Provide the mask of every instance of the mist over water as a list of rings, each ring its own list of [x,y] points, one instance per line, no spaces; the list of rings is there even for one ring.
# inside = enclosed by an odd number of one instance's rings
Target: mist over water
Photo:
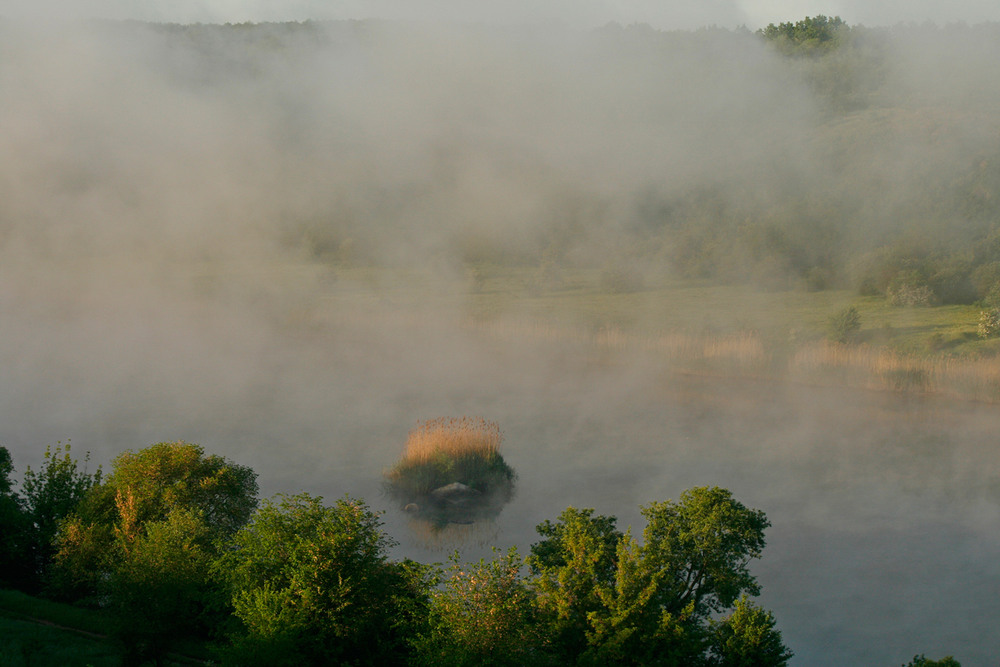
[[[788,189],[814,187],[820,198],[843,192],[810,136],[823,114],[821,102],[750,35],[680,36],[665,58],[644,46],[641,28],[625,40],[590,33],[358,23],[246,32],[243,42],[217,27],[154,30],[142,26],[7,23],[0,30],[0,443],[11,450],[18,474],[40,463],[44,446],[67,440],[105,467],[120,452],[167,440],[188,440],[257,470],[265,498],[276,492],[360,496],[381,510],[402,555],[430,562],[447,558],[381,493],[381,473],[401,455],[407,432],[420,420],[476,414],[498,422],[505,433],[504,456],[519,474],[514,501],[461,545],[469,558],[488,554],[488,546],[529,548],[537,524],[572,505],[611,514],[640,532],[639,504],[674,498],[693,485],[720,485],[771,519],[767,549],[754,570],[799,665],[898,664],[918,653],[955,656],[965,665],[988,664],[1000,651],[994,631],[1000,564],[997,407],[785,383],[684,376],[654,355],[599,350],[577,339],[495,335],[472,324],[466,259],[488,251],[520,257],[550,237],[570,239],[560,258],[596,267],[643,218],[644,204],[707,185],[766,202]],[[864,202],[869,211],[903,200],[927,164],[959,164],[968,145],[998,145],[974,109],[942,125],[949,140],[881,136],[860,178],[885,174],[885,202]],[[994,104],[995,60],[978,51],[964,69],[942,55],[926,88],[911,53],[892,62],[900,85],[924,105]],[[501,328],[522,315],[512,303],[497,319]]]

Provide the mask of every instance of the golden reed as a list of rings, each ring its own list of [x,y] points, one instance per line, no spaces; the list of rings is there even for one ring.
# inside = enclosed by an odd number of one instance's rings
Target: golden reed
[[[480,417],[463,417],[461,418],[441,418],[420,422],[408,435],[401,464],[410,465],[426,462],[441,454],[453,457],[470,454],[477,454],[486,458],[499,454],[499,449],[503,436],[498,424]]]

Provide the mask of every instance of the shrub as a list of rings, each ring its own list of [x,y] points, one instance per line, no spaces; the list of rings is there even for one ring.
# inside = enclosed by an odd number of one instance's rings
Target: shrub
[[[836,342],[843,343],[847,343],[854,339],[861,326],[861,321],[860,314],[855,306],[850,306],[840,311],[830,318],[829,324],[830,334],[830,338]]]
[[[934,292],[918,272],[908,270],[899,272],[890,282],[886,289],[886,297],[891,305],[904,307],[927,306],[931,305],[935,298]]]
[[[980,338],[990,338],[1000,334],[1000,308],[992,308],[988,310],[981,311],[977,332]]]

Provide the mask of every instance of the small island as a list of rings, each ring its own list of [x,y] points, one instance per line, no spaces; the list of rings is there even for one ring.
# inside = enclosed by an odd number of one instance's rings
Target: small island
[[[418,423],[409,433],[401,460],[385,472],[387,493],[399,502],[402,509],[436,526],[443,527],[451,523],[468,523],[495,517],[513,495],[516,473],[504,460],[499,450],[503,435],[497,423],[478,417],[440,418]]]

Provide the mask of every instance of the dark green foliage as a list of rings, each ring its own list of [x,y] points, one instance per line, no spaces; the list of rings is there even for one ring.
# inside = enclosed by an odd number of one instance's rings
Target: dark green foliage
[[[760,556],[764,545],[763,532],[769,524],[762,512],[744,507],[725,489],[702,487],[686,491],[678,502],[653,503],[641,509],[648,522],[640,545],[630,534],[616,531],[614,518],[593,515],[591,510],[568,509],[557,524],[546,522],[538,527],[545,539],[533,546],[529,559],[539,612],[550,638],[553,654],[561,664],[699,665],[707,663],[712,634],[711,616],[733,606],[742,595],[757,595],[760,588],[748,569],[749,561]],[[733,647],[741,641],[754,635],[745,633],[732,640]]]
[[[85,456],[83,466],[72,457],[70,444],[57,443],[56,448],[46,447],[42,467],[36,472],[29,467],[25,472],[22,485],[27,514],[32,525],[33,568],[37,575],[42,575],[55,553],[55,541],[60,523],[74,511],[90,489],[100,483],[102,475],[100,466],[94,473],[88,473],[89,452]]]
[[[11,478],[14,468],[11,455],[5,447],[0,446],[0,586],[9,586],[17,588],[27,588],[34,582],[31,524],[22,500],[14,490]]]
[[[914,656],[912,660],[901,667],[961,667],[960,663],[951,656],[947,656],[938,660],[927,659],[923,654]]]
[[[711,623],[712,630],[710,666],[715,667],[784,667],[793,655],[783,644],[780,631],[776,630],[776,623],[772,613],[756,606],[745,597],[740,597],[730,615],[721,621]]]
[[[196,634],[204,634],[221,621],[216,591],[208,574],[208,564],[216,555],[221,543],[246,522],[257,503],[256,474],[249,468],[206,454],[200,446],[187,443],[159,443],[138,452],[125,452],[113,461],[112,471],[102,483],[90,488],[72,516],[61,523],[49,584],[50,593],[63,598],[109,607],[119,620],[117,635],[125,644],[130,660],[158,659],[175,643]]]
[[[143,531],[123,529],[119,546],[121,555],[110,575],[107,588],[111,610],[116,616],[115,634],[125,645],[130,660],[135,664],[162,656],[180,639],[205,633],[207,619],[202,615],[212,602],[213,590],[209,576],[209,565],[214,551],[209,530],[198,511],[178,507],[163,520],[146,522]]]
[[[416,641],[419,664],[470,667],[481,665],[512,666],[550,664],[550,658],[546,653],[541,627],[535,620],[534,595],[520,575],[522,561],[515,548],[505,553],[494,552],[494,560],[462,565],[456,555],[446,573],[443,585],[431,594],[429,631]]]
[[[422,583],[423,570],[411,564],[389,562],[386,553],[393,543],[381,530],[381,520],[362,501],[346,498],[329,507],[321,499],[302,494],[266,502],[248,525],[234,535],[232,548],[213,566],[218,577],[225,582],[235,615],[242,625],[225,657],[230,664],[259,665],[391,664],[402,660],[407,650],[406,638],[414,633],[426,596]]]

